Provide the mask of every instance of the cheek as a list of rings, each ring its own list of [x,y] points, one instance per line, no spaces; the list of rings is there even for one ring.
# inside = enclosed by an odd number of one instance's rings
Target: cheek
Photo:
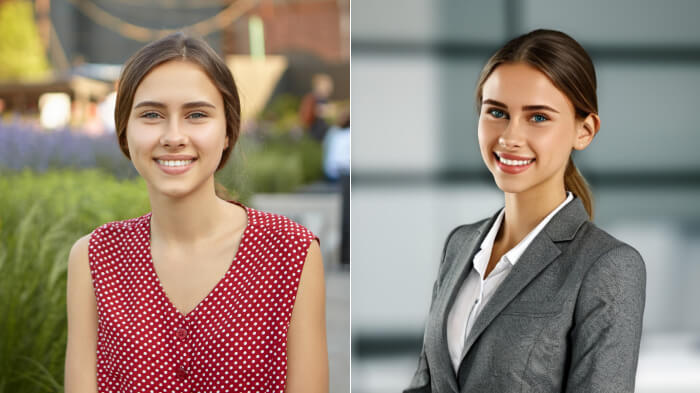
[[[493,124],[489,124],[489,122],[480,120],[478,124],[478,139],[481,151],[485,151],[490,150],[491,146],[497,138],[497,131]]]
[[[127,127],[126,134],[126,139],[129,150],[132,156],[144,150],[153,143],[150,139],[154,139],[148,134],[153,134],[148,132],[149,130],[136,126]]]
[[[538,156],[543,156],[546,151],[548,156],[551,161],[558,163],[563,160],[567,160],[571,152],[571,148],[572,144],[571,139],[568,135],[568,130],[554,130],[554,129],[547,132],[538,134],[535,138],[531,139],[531,144],[536,151],[542,153]]]

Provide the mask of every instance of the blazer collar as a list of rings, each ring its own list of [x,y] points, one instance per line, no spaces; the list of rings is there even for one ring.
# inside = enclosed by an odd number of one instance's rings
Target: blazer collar
[[[574,196],[574,199],[561,209],[544,228],[543,231],[546,232],[550,239],[554,242],[568,241],[572,240],[579,229],[589,218],[588,214],[580,198]]]

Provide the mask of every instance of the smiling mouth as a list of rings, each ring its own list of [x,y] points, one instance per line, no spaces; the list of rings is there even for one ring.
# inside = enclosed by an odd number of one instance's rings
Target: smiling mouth
[[[530,164],[535,161],[535,158],[524,160],[513,160],[504,158],[500,156],[496,153],[494,152],[493,154],[497,161],[504,165],[513,166],[525,166]]]
[[[153,159],[159,164],[168,167],[184,167],[191,164],[192,162],[196,161],[196,157],[195,159],[183,160],[167,160]]]

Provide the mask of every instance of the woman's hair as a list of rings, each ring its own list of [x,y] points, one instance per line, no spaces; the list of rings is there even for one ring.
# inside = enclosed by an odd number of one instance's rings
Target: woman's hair
[[[130,115],[136,90],[146,75],[157,66],[173,60],[187,61],[199,66],[205,72],[221,94],[223,99],[226,124],[226,134],[229,140],[229,145],[223,152],[217,171],[223,167],[230,156],[238,137],[240,129],[240,116],[241,108],[237,88],[230,70],[214,50],[202,39],[187,36],[180,31],[155,41],[143,47],[128,59],[123,68],[119,81],[116,102],[115,115],[116,133],[120,148],[125,155],[130,159],[126,136],[127,125]]]
[[[597,85],[595,70],[591,59],[581,45],[571,37],[559,31],[539,29],[512,39],[494,54],[490,58],[482,70],[476,88],[476,98],[477,112],[481,112],[483,86],[486,80],[497,67],[504,63],[525,63],[536,68],[550,79],[558,89],[566,95],[573,105],[577,118],[583,119],[591,113],[598,113],[596,89]],[[581,199],[591,219],[593,218],[593,205],[592,194],[587,183],[574,164],[571,155],[564,176],[565,188],[573,193]]]

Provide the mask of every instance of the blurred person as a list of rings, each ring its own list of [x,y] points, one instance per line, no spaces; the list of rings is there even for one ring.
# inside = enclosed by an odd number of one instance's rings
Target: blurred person
[[[341,115],[339,123],[329,129],[324,138],[323,143],[323,168],[326,178],[331,181],[338,181],[342,175],[349,175],[350,169],[350,115],[349,110],[344,110]]]
[[[334,87],[332,78],[326,74],[315,74],[312,78],[312,91],[303,97],[300,107],[300,116],[302,125],[312,138],[320,142],[322,142],[329,127],[325,119],[332,110],[329,101],[331,95]]]
[[[536,30],[509,41],[488,60],[477,83],[478,139],[483,161],[504,193],[505,207],[487,219],[455,228],[446,239],[426,326],[418,368],[406,392],[634,392],[645,299],[646,273],[643,259],[636,250],[592,224],[593,208],[591,191],[572,161],[572,150],[585,150],[600,129],[596,92],[596,77],[593,63],[583,48],[571,36],[553,30]]]
[[[323,268],[318,240],[309,230],[283,216],[262,212],[217,195],[214,173],[225,165],[240,133],[240,103],[235,83],[223,60],[202,40],[176,33],[143,47],[127,61],[122,72],[116,105],[116,133],[121,150],[131,160],[147,186],[152,211],[144,216],[102,225],[75,243],[69,257],[67,292],[68,334],[65,367],[65,392],[172,392],[188,390],[196,392],[328,392],[328,375]]]

